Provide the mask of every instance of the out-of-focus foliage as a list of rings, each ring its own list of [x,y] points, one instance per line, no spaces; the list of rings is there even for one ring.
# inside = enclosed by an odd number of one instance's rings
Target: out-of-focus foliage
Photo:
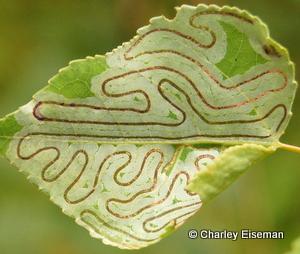
[[[269,26],[272,37],[289,49],[293,61],[299,66],[300,58],[300,37],[298,33],[300,22],[299,16],[300,4],[299,0],[286,0],[283,5],[281,0],[253,1],[222,0],[210,1],[113,0],[108,1],[50,0],[39,1],[29,0],[12,0],[8,1],[0,0],[0,14],[0,81],[1,117],[15,108],[27,102],[33,93],[45,85],[48,79],[71,60],[109,51],[121,43],[131,38],[137,28],[147,23],[150,17],[164,14],[171,18],[175,13],[172,7],[185,3],[189,4],[208,3],[235,5],[261,17]],[[164,253],[258,253],[273,254],[282,253],[289,249],[291,243],[299,233],[300,223],[299,217],[300,205],[299,199],[300,157],[282,151],[258,164],[233,186],[212,202],[182,228],[174,234],[160,243],[138,252],[144,254],[160,252]],[[2,158],[0,164],[0,253],[11,254],[34,254],[38,253],[49,254],[82,254],[107,253],[111,254],[128,253],[103,245],[98,241],[90,238],[86,232],[75,224],[54,205],[48,201],[48,197],[41,193]],[[201,228],[237,230],[248,228],[256,230],[283,230],[286,234],[285,240],[239,240],[235,242],[228,240],[188,240],[187,233],[188,228]],[[300,94],[297,95],[293,111],[294,116],[282,141],[300,145]]]
[[[295,243],[294,241],[292,245],[292,250],[289,252],[285,254],[296,254],[300,253],[300,239],[299,237],[296,241],[295,239]]]

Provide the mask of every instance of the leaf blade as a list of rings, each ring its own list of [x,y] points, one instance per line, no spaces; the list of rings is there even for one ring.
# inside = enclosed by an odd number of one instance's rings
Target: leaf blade
[[[246,144],[238,146],[233,146],[224,150],[220,156],[216,160],[201,171],[197,173],[187,187],[188,190],[198,193],[204,203],[209,201],[215,197],[222,192],[242,175],[250,166],[254,164],[258,161],[275,152],[277,148],[275,147],[265,147],[260,145],[252,144]]]
[[[175,229],[200,207],[200,198],[206,202],[232,183],[247,167],[262,156],[273,152],[291,117],[291,109],[297,85],[295,81],[294,67],[289,58],[287,50],[272,40],[265,25],[257,18],[235,8],[200,5],[196,7],[186,6],[178,7],[176,17],[171,20],[161,17],[153,18],[148,26],[139,29],[136,37],[104,56],[97,56],[73,62],[50,80],[48,86],[33,96],[33,100],[13,114],[13,118],[0,120],[0,151],[42,189],[49,193],[51,200],[60,206],[66,214],[76,218],[76,222],[88,229],[93,237],[100,238],[106,243],[122,248],[135,249],[154,243]],[[159,187],[139,189],[157,182],[161,183]],[[196,200],[197,208],[186,206],[192,201],[191,196]],[[238,145],[223,151],[218,145]],[[155,163],[160,170],[156,175],[152,175]],[[241,153],[245,159],[234,163]],[[164,159],[157,163],[159,154],[164,154]],[[148,219],[135,218],[135,213]],[[135,156],[130,165],[126,161]],[[160,208],[156,200],[163,200]],[[160,220],[150,223],[158,215]],[[139,180],[139,186],[130,186]],[[172,220],[166,219],[170,211]],[[200,194],[191,193],[188,188]],[[234,37],[239,41],[235,45]],[[233,54],[240,48],[239,54]],[[167,199],[161,198],[167,193]],[[237,64],[233,61],[238,56]],[[128,203],[131,208],[123,206]]]

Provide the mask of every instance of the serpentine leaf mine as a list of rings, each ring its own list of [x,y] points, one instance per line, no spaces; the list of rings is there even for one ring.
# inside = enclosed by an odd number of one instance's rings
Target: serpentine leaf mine
[[[138,249],[158,241],[178,227],[207,201],[227,187],[250,165],[262,157],[275,151],[291,117],[291,108],[297,87],[294,77],[294,68],[285,49],[270,38],[266,26],[256,17],[235,8],[200,5],[195,7],[185,5],[177,9],[176,17],[170,20],[162,16],[151,19],[149,25],[138,30],[137,35],[131,40],[109,53],[72,62],[51,79],[46,87],[34,95],[30,102],[0,121],[0,153],[6,157],[33,182],[50,195],[51,200],[61,208],[65,214],[75,218],[76,222],[87,229],[93,237],[102,239],[104,243],[126,249]]]

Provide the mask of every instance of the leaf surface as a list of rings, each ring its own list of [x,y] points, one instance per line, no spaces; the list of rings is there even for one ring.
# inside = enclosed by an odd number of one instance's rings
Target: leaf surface
[[[213,198],[230,185],[248,168],[256,162],[264,157],[273,153],[276,151],[276,147],[269,147],[267,148],[263,146],[254,144],[245,144],[241,145],[233,146],[224,150],[222,154],[211,164],[199,171],[194,178],[194,179],[187,187],[188,190],[198,193],[201,198],[202,202],[205,203]]]
[[[77,223],[88,229],[92,236],[103,239],[104,243],[128,249],[137,249],[156,242],[170,233],[198,210],[202,204],[224,190],[251,164],[275,150],[291,116],[291,108],[296,89],[293,66],[285,49],[269,38],[267,27],[257,18],[235,8],[199,5],[195,7],[185,5],[177,9],[177,16],[171,20],[161,17],[152,18],[148,26],[139,29],[136,37],[109,53],[72,62],[51,79],[46,87],[34,95],[30,102],[0,121],[0,152],[5,156],[45,192],[49,193],[51,200],[62,208],[63,212],[75,218]]]

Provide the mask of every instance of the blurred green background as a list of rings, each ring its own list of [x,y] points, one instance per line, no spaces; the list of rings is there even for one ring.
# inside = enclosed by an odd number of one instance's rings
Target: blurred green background
[[[70,60],[82,58],[88,55],[103,54],[131,38],[135,33],[136,29],[146,24],[151,17],[165,14],[168,18],[175,15],[173,7],[183,4],[213,3],[221,5],[227,4],[246,9],[259,16],[268,24],[273,38],[288,48],[292,59],[299,68],[300,56],[300,38],[299,34],[300,22],[300,0],[253,0],[249,1],[225,0],[208,1],[134,0],[43,0],[0,0],[0,115],[3,116],[29,101],[33,93],[47,84],[47,80],[56,73],[59,68],[67,65]],[[258,164],[250,170],[234,185],[205,207],[174,234],[157,244],[142,250],[130,252],[144,254],[167,253],[233,253],[251,254],[256,253],[272,254],[283,253],[289,249],[291,243],[300,233],[300,156],[280,151],[274,155]],[[5,160],[0,158],[0,254],[7,254],[125,254],[129,252],[103,245],[100,241],[91,238],[86,231],[77,225],[69,218],[61,213],[60,209],[50,202],[48,197],[42,193]],[[201,228],[237,230],[248,228],[256,230],[277,230],[286,232],[286,240],[241,240],[234,242],[227,240],[188,240],[187,233],[189,228],[203,229]],[[294,105],[294,117],[282,141],[300,146],[300,93]]]

